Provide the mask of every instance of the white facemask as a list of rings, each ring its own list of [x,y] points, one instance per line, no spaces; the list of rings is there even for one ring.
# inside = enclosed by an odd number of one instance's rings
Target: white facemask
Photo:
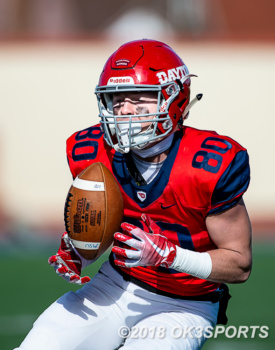
[[[136,122],[131,124],[131,128],[130,128],[128,123],[117,124],[119,131],[118,137],[123,147],[127,147],[123,149],[119,149],[119,145],[116,145],[115,149],[118,151],[125,153],[128,153],[130,149],[141,149],[147,145],[151,135],[147,133],[151,128],[151,126],[148,127],[146,131],[143,132],[147,134],[146,135],[141,132],[142,128],[140,122]],[[130,130],[131,129],[131,143],[129,139],[129,138]],[[140,144],[136,146],[132,146],[132,143],[137,143]]]
[[[129,124],[127,123],[117,124],[119,131],[119,136],[120,140],[119,140],[125,148],[124,150],[123,148],[123,152],[128,153],[130,149],[129,130]],[[140,133],[141,129],[141,124],[139,123],[133,123],[131,127],[131,136],[137,135]],[[118,144],[117,147],[119,148]]]

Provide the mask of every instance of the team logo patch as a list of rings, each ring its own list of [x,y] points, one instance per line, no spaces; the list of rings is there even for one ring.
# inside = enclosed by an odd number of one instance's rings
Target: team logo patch
[[[142,191],[138,191],[137,194],[138,199],[142,202],[146,199],[146,193]]]

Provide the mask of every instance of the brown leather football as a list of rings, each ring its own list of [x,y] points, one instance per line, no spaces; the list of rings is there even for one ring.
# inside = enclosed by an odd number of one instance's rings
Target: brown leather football
[[[118,185],[114,177],[103,163],[97,162],[84,169],[74,180],[66,198],[64,214],[65,227],[75,247],[81,256],[89,260],[96,259],[106,251],[113,242],[113,234],[119,230],[123,215],[123,199]]]

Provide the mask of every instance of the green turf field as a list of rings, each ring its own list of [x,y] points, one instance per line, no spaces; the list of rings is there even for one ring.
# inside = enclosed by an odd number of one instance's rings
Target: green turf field
[[[53,270],[47,263],[47,258],[53,251],[40,253],[40,256],[32,256],[25,258],[12,254],[3,254],[0,258],[1,267],[0,312],[0,350],[11,350],[19,345],[31,327],[33,322],[43,310],[66,291],[78,289],[76,287],[68,284],[55,274]],[[271,350],[275,349],[275,280],[274,276],[275,258],[275,243],[254,245],[254,262],[252,275],[246,283],[241,285],[230,285],[230,291],[232,296],[228,313],[229,321],[228,326],[269,326],[269,336],[263,340],[259,336],[259,331],[256,332],[254,339],[251,339],[251,331],[247,332],[248,338],[243,337],[227,339],[221,335],[214,339],[209,339],[203,349],[208,350],[228,349],[240,350]],[[92,276],[97,270],[105,257],[83,271]],[[227,334],[232,335],[233,331]]]

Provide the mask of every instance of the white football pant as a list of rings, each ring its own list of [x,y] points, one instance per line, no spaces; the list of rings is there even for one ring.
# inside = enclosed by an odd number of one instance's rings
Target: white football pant
[[[31,331],[18,349],[27,350],[113,350],[122,345],[121,350],[158,350],[162,349],[169,350],[196,350],[201,348],[206,339],[203,335],[203,330],[215,327],[219,307],[218,303],[180,300],[154,294],[130,282],[126,282],[120,274],[112,268],[109,262],[105,262],[92,281],[85,285],[76,292],[67,293],[50,306],[35,322]]]

